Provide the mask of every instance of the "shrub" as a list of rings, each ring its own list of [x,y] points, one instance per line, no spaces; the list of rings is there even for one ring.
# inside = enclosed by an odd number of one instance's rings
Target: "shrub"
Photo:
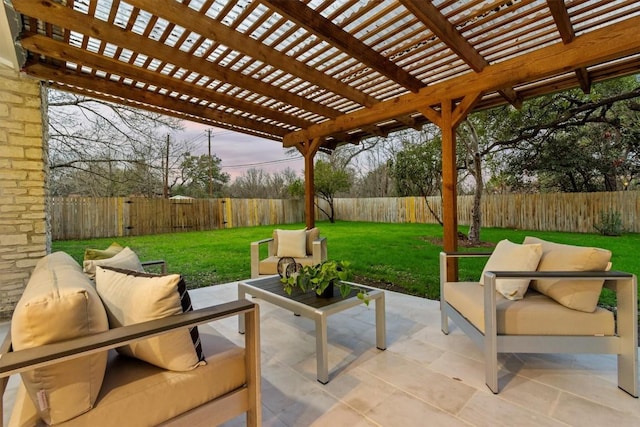
[[[620,236],[624,231],[623,227],[620,212],[610,210],[606,212],[601,210],[600,214],[600,222],[593,227],[602,235],[607,236]]]

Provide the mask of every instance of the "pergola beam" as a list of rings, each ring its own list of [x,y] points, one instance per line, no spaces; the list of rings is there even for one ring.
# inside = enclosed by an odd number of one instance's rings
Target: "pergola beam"
[[[404,87],[415,93],[425,86],[422,82],[403,69],[392,62],[329,20],[325,18],[303,3],[298,1],[282,0],[261,0],[265,4],[278,11],[282,15],[313,33],[340,49],[348,55],[353,57]]]
[[[61,61],[70,62],[97,70],[109,70],[123,78],[127,78],[138,82],[142,82],[195,98],[199,98],[211,103],[222,105],[246,112],[284,124],[296,127],[303,128],[310,126],[311,122],[268,108],[200,86],[193,85],[178,79],[150,71],[124,62],[91,52],[87,52],[59,41],[38,34],[30,34],[21,39],[21,44],[32,52],[47,56]],[[99,80],[103,78],[93,74],[93,78]]]
[[[371,106],[378,102],[375,98],[357,90],[351,86],[333,78],[291,57],[249,37],[240,37],[237,31],[217,21],[206,18],[203,14],[192,9],[185,4],[173,1],[167,2],[160,2],[156,0],[127,0],[127,3],[181,26],[189,30],[206,36],[237,51],[291,74],[291,75],[301,77],[321,88],[325,89],[364,106]],[[287,2],[289,7],[293,7],[299,2]]]
[[[239,87],[255,93],[285,102],[295,107],[327,117],[336,117],[340,115],[338,111],[274,86],[235,72],[231,70],[167,45],[165,44],[123,29],[74,10],[59,3],[49,0],[21,0],[13,2],[15,10],[23,14],[41,19],[46,22],[83,34],[87,37],[94,37],[133,51],[173,64],[177,64],[192,71]],[[169,3],[162,3],[163,7],[168,7]]]
[[[547,4],[555,23],[564,44],[569,44],[575,39],[575,33],[566,5],[563,1],[551,0],[547,0]],[[581,88],[584,93],[590,93],[591,87],[591,81],[585,66],[575,70],[578,81]]]
[[[431,1],[417,0],[401,0],[402,4],[419,19],[445,44],[476,72],[482,71],[489,64],[479,53],[459,32]]]
[[[62,70],[48,65],[35,63],[28,64],[25,68],[28,73],[43,80],[49,80],[62,83],[74,87],[87,89],[93,92],[90,96],[100,98],[112,102],[123,103],[163,114],[174,115],[170,112],[179,112],[186,113],[181,118],[192,120],[196,117],[201,117],[211,120],[217,126],[234,130],[235,126],[246,130],[255,129],[255,136],[267,137],[271,134],[278,135],[284,135],[286,131],[278,126],[265,123],[260,124],[253,120],[232,114],[222,112],[203,106],[175,98],[171,98],[142,89],[134,87],[124,88],[116,82],[108,80],[99,80],[89,74],[67,70]],[[151,106],[156,106],[161,108],[148,108]]]
[[[534,81],[579,68],[608,61],[640,52],[640,37],[637,37],[637,30],[640,26],[640,17],[634,17],[610,26],[576,37],[570,45],[559,43],[495,64],[487,66],[481,73],[470,73],[424,88],[417,94],[407,94],[389,101],[382,102],[373,107],[361,110],[288,134],[284,139],[284,146],[292,146],[297,142],[347,131],[374,123],[378,123],[418,111],[424,107],[438,104],[441,98],[460,99],[469,92],[493,92],[511,86]]]

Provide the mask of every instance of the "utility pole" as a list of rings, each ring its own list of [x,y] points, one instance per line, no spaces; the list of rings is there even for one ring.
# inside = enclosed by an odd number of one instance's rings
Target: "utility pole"
[[[211,140],[212,136],[211,133],[211,129],[207,129],[208,137],[208,153],[209,157],[208,174],[208,186],[209,198],[213,198],[213,176],[212,165],[213,161],[212,159],[211,144]]]
[[[165,155],[163,161],[164,165],[163,172],[164,176],[163,189],[163,196],[166,200],[169,196],[168,182],[169,164],[169,159],[170,139],[169,134],[167,134]]]

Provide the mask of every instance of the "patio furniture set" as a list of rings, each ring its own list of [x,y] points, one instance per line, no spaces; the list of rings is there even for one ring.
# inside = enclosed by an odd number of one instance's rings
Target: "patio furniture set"
[[[69,256],[61,251],[40,259],[12,319],[11,332],[1,349],[0,368],[3,392],[9,376],[20,372],[22,379],[12,410],[10,425],[215,425],[245,413],[248,425],[261,425],[260,336],[259,304],[246,300],[246,294],[315,321],[317,378],[323,385],[329,381],[327,317],[362,303],[354,291],[344,299],[340,296],[324,299],[303,292],[285,293],[279,278],[272,270],[274,258],[289,256],[308,262],[327,260],[326,241],[316,230],[303,230],[295,236],[274,232],[274,238],[251,243],[252,279],[238,283],[238,300],[193,311],[180,274],[143,274],[143,266],[129,248],[116,248],[103,259],[85,261],[84,270]],[[637,283],[633,274],[609,271],[611,252],[600,249],[557,244],[529,237],[521,245],[502,240],[492,253],[441,253],[441,330],[448,335],[450,319],[484,350],[487,386],[495,393],[500,392],[498,353],[597,353],[618,355],[618,387],[638,398]],[[447,279],[447,262],[476,256],[489,256],[479,282],[460,282]],[[375,344],[380,351],[386,349],[385,291],[368,288],[368,299],[375,302]],[[238,315],[238,330],[245,335],[244,347],[235,345],[214,330],[216,320]],[[596,306],[603,285],[617,291],[617,315]],[[269,244],[267,260],[260,260],[259,245]]]

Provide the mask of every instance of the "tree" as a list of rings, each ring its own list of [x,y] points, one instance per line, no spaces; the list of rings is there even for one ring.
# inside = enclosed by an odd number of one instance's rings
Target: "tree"
[[[269,198],[284,199],[292,196],[288,189],[292,183],[300,179],[292,169],[288,168],[280,172],[275,172],[271,174],[261,169],[252,168],[247,170],[245,174],[236,178],[229,188],[231,197],[246,198]]]
[[[180,181],[175,190],[175,194],[183,195],[198,198],[221,197],[224,185],[229,181],[229,174],[222,172],[220,165],[221,161],[217,156],[202,155],[196,156],[186,153],[180,166],[181,168]]]
[[[351,185],[351,176],[346,169],[341,169],[336,167],[330,162],[321,160],[317,160],[315,164],[314,175],[314,182],[315,192],[319,197],[327,202],[329,206],[329,213],[319,205],[316,206],[327,216],[331,223],[335,223],[335,213],[334,198],[336,194],[342,191],[347,191]]]
[[[48,146],[51,193],[55,195],[76,194],[98,196],[121,196],[133,194],[152,196],[162,194],[163,171],[170,169],[162,167],[164,154],[168,148],[166,134],[183,129],[180,120],[149,112],[56,90],[48,90]],[[174,142],[170,154],[170,166],[175,165],[188,144]]]
[[[349,193],[349,197],[389,197],[396,194],[396,186],[394,181],[390,165],[388,162],[379,165],[373,169],[368,171],[357,179],[356,180]]]
[[[244,198],[269,198],[269,175],[263,169],[250,168],[241,176],[237,177],[231,185],[229,190],[231,197]]]
[[[427,207],[437,221],[442,225],[442,219],[429,203],[428,197],[441,194],[442,172],[441,149],[441,137],[432,133],[434,129],[427,127],[418,134],[414,134],[412,138],[405,138],[402,142],[402,148],[390,162],[392,176],[395,178],[396,191],[399,196],[406,196],[419,195],[423,197]]]
[[[457,169],[465,171],[474,180],[473,200],[471,218],[467,240],[472,244],[479,244],[482,219],[481,202],[484,191],[483,162],[483,157],[491,152],[491,144],[495,137],[496,123],[501,123],[499,111],[493,111],[476,113],[464,120],[457,130],[457,141],[460,148],[457,161],[460,165]]]
[[[522,189],[533,185],[540,191],[559,191],[572,192],[620,190],[635,186],[640,168],[640,105],[636,99],[640,96],[640,86],[634,77],[628,77],[595,84],[590,94],[584,94],[578,90],[569,91],[538,98],[526,103],[521,112],[512,112],[511,117],[514,131],[499,143],[511,147],[511,152],[505,154],[503,161],[504,165],[500,171],[511,178],[510,184],[516,189]]]

